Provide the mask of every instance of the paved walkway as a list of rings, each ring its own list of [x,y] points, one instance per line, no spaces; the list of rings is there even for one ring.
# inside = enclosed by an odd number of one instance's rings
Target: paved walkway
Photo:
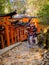
[[[21,45],[10,50],[1,56],[0,57],[0,65],[43,65],[41,64],[42,62],[44,53],[47,51],[43,49],[41,49],[37,46],[36,46],[33,48],[28,48],[28,43],[26,42],[22,42],[22,45]]]

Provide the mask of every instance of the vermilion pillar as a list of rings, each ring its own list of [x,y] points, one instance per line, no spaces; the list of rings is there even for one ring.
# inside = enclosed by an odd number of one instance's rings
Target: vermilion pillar
[[[1,42],[1,47],[4,48],[4,44],[3,35],[0,34]]]

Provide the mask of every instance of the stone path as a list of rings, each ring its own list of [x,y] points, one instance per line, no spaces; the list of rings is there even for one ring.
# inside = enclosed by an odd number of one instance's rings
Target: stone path
[[[22,42],[23,44],[10,50],[1,56],[0,57],[0,65],[40,65],[44,64],[43,58],[44,60],[44,55],[47,51],[48,50],[41,49],[37,46],[33,47],[35,48],[30,48],[29,50],[28,45],[28,43],[26,42]],[[47,65],[48,65],[48,64],[47,63]]]

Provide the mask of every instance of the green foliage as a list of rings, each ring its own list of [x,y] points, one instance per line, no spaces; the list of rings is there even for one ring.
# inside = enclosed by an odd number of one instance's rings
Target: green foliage
[[[39,23],[45,25],[49,25],[49,4],[45,3],[39,11],[38,14],[38,16],[41,16],[40,21]]]
[[[11,5],[10,0],[0,0],[0,14],[6,14],[5,10],[7,7],[8,11],[7,13],[11,12],[12,10],[11,9]]]
[[[27,8],[31,10],[29,11],[32,16],[37,16],[37,14],[40,8],[41,9],[46,2],[47,4],[47,0],[26,0],[27,4]]]
[[[21,13],[19,14],[24,13],[22,12],[26,10],[25,3],[25,2],[20,0],[15,0],[15,2],[13,1],[15,9],[17,10],[17,13]]]

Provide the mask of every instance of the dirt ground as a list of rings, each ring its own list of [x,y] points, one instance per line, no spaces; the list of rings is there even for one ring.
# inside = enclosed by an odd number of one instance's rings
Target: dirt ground
[[[49,65],[49,53],[48,55],[47,50],[39,48],[38,45],[34,46],[34,48],[28,48],[28,42],[26,41],[27,42],[22,42],[22,44],[21,45],[10,50],[1,56],[0,57],[0,65]]]

